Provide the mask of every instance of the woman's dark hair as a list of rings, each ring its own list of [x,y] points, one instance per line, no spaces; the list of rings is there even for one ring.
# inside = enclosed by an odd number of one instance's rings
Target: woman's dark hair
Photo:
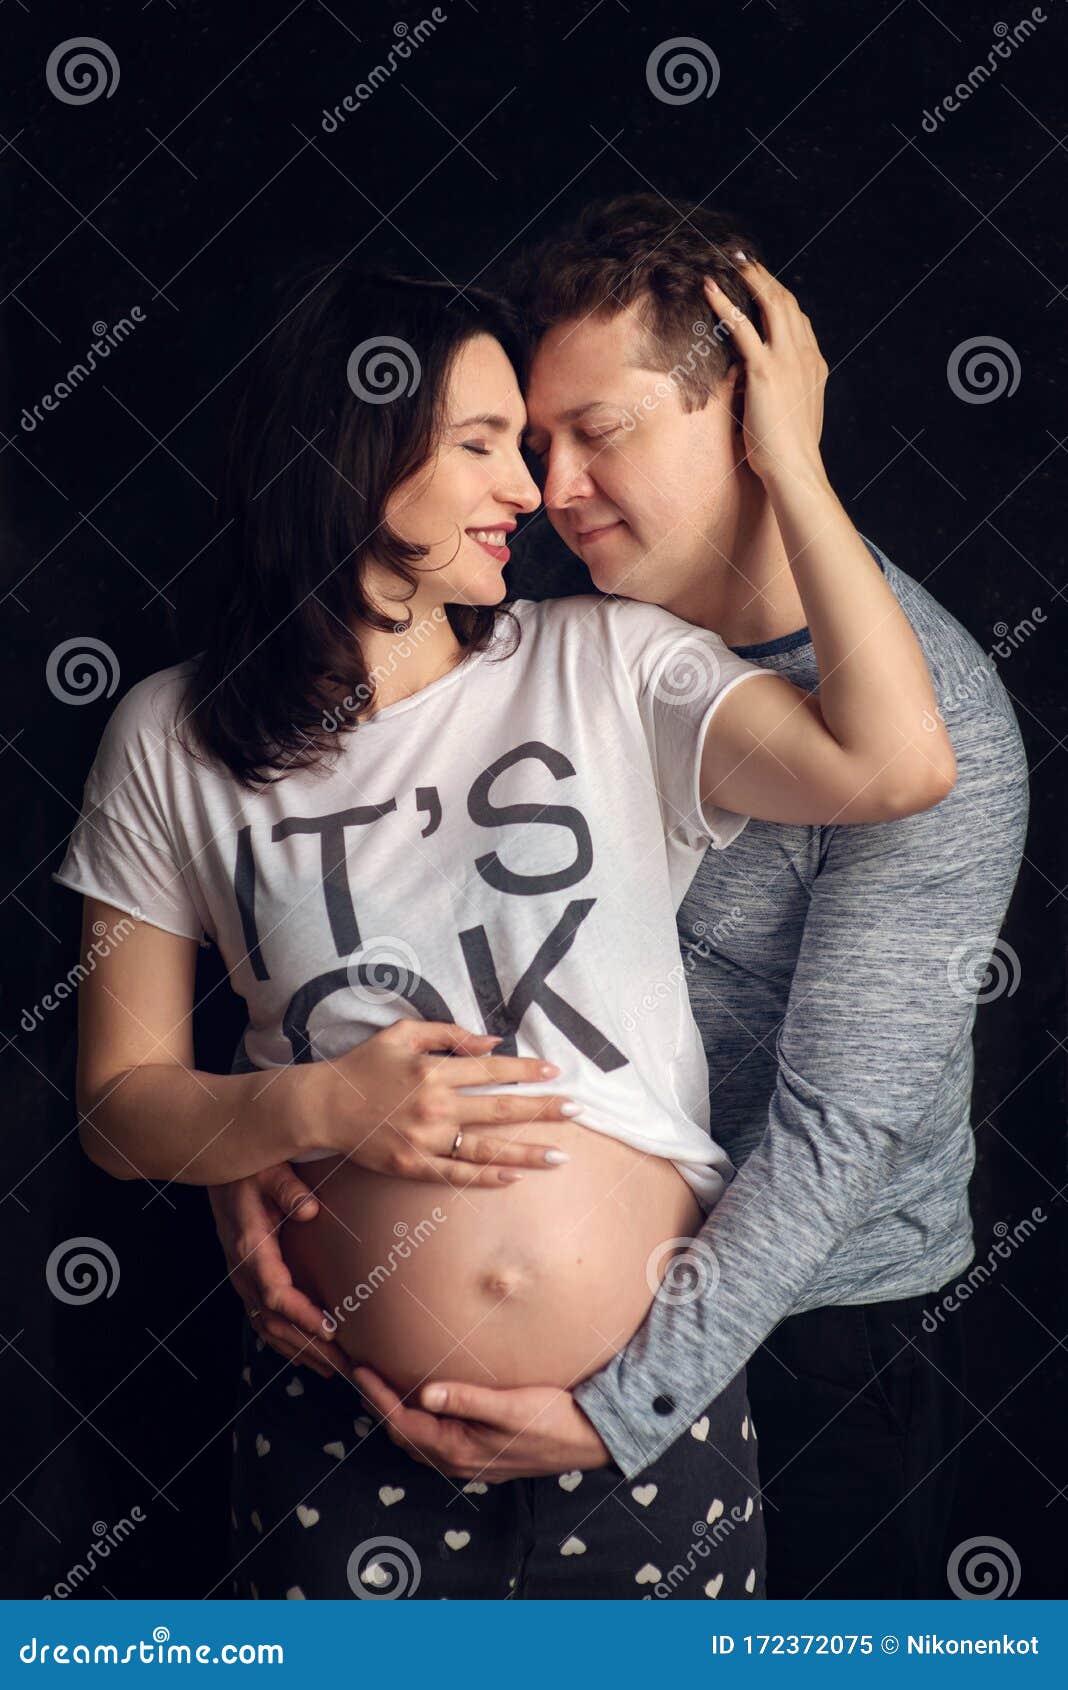
[[[361,707],[340,729],[351,732],[374,696],[374,685],[351,629],[357,620],[384,632],[404,629],[374,608],[363,591],[364,564],[372,555],[416,590],[418,563],[428,549],[402,541],[385,523],[385,504],[396,486],[430,460],[440,435],[450,372],[461,347],[481,333],[497,338],[522,380],[527,350],[519,318],[504,300],[476,288],[459,295],[449,284],[360,269],[344,261],[303,266],[282,283],[282,319],[255,351],[229,439],[217,509],[222,555],[214,583],[215,599],[187,687],[183,715],[188,750],[217,758],[246,786],[255,787],[320,762],[341,746],[331,713],[346,685]],[[485,648],[503,610],[450,604],[444,610],[461,646]]]

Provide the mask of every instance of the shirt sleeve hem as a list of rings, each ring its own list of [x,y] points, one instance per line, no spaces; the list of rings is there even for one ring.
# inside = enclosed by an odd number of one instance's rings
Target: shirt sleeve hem
[[[145,914],[140,907],[104,888],[90,876],[65,874],[60,871],[52,871],[51,879],[61,886],[86,896],[94,897],[148,925],[156,927],[180,937],[192,939],[202,946],[209,942],[204,928],[198,923],[198,930],[194,932],[185,927]]]
[[[714,849],[726,849],[744,830],[751,818],[715,805],[705,804],[701,790],[701,775],[704,744],[713,716],[722,702],[736,686],[756,676],[765,676],[773,671],[754,667],[736,675],[722,687],[709,704],[702,719],[698,736],[698,748],[693,775],[693,791],[694,813],[702,819],[703,826]]]
[[[645,1450],[635,1439],[630,1426],[621,1413],[616,1401],[593,1376],[572,1389],[572,1396],[594,1426],[626,1479],[630,1480],[642,1473],[675,1438],[668,1438],[661,1444]]]

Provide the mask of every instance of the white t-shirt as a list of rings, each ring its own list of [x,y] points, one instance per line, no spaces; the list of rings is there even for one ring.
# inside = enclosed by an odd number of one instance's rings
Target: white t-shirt
[[[125,693],[108,722],[85,788],[83,811],[55,879],[179,935],[216,942],[250,1019],[233,1067],[244,1070],[338,1056],[403,1015],[507,1035],[494,1054],[534,1056],[560,1064],[559,1078],[510,1088],[532,1094],[561,1093],[580,1103],[579,1123],[674,1162],[707,1208],[718,1199],[735,1169],[710,1135],[707,1066],[687,990],[674,914],[708,845],[724,849],[746,826],[746,817],[701,808],[699,774],[705,728],[718,702],[741,680],[767,671],[735,655],[718,636],[637,601],[586,596],[513,604],[521,639],[502,618],[490,647],[342,736],[338,761],[251,792],[221,766],[192,759],[174,736],[190,662],[154,673]]]

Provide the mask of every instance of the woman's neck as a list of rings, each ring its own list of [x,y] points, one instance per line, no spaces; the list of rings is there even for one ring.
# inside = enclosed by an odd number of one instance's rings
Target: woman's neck
[[[465,651],[457,637],[442,605],[422,606],[413,600],[406,604],[385,602],[382,607],[387,617],[396,614],[395,628],[385,631],[361,625],[358,637],[362,658],[373,693],[373,700],[368,715],[411,696],[447,673],[461,661]]]

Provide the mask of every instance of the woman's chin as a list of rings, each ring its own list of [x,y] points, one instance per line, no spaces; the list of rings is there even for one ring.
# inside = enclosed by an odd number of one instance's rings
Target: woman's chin
[[[449,602],[470,606],[488,607],[498,604],[504,599],[507,591],[502,568],[490,568],[455,584]]]

